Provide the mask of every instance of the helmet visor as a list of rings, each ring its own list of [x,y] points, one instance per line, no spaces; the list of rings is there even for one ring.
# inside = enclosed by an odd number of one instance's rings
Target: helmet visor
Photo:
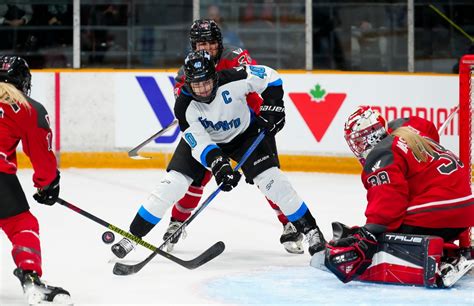
[[[214,80],[212,79],[208,79],[208,80],[197,82],[191,82],[190,85],[193,92],[196,96],[205,99],[211,96],[213,92],[214,86]]]

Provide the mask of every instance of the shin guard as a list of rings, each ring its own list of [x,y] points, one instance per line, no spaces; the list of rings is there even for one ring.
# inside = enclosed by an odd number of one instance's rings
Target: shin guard
[[[28,270],[35,271],[40,276],[42,275],[41,260],[41,251],[39,233],[39,225],[37,219],[28,210],[15,216],[7,218],[2,220],[0,225],[11,242],[13,247],[11,253],[16,266],[24,270]]]

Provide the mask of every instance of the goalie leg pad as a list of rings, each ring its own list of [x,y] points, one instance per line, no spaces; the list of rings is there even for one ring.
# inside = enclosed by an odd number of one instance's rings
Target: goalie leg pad
[[[397,233],[385,233],[379,240],[377,253],[373,257],[372,263],[361,276],[357,280],[365,281],[376,282],[433,287],[437,287],[437,271],[443,252],[443,246],[444,242],[442,238],[434,236],[401,234]]]

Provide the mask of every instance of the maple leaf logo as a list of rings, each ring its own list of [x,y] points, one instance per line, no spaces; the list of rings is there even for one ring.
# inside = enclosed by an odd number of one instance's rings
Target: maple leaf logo
[[[323,137],[346,97],[346,93],[328,93],[322,88],[320,84],[316,84],[308,93],[289,93],[289,96],[293,102],[317,141],[321,141]]]
[[[313,87],[315,88],[310,90],[310,94],[312,95],[312,100],[319,102],[323,101],[326,96],[326,91],[318,84]]]

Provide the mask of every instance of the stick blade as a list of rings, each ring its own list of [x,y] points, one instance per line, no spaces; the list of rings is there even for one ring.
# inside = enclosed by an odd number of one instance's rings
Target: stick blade
[[[205,264],[218,256],[225,250],[225,246],[224,242],[220,241],[218,241],[204,252],[200,255],[194,259],[190,261],[188,261],[187,265],[182,265],[185,267],[191,270],[195,269]]]
[[[129,265],[118,262],[116,262],[113,268],[113,273],[114,275],[123,276],[131,275],[136,273],[141,270],[142,266],[140,265]]]

